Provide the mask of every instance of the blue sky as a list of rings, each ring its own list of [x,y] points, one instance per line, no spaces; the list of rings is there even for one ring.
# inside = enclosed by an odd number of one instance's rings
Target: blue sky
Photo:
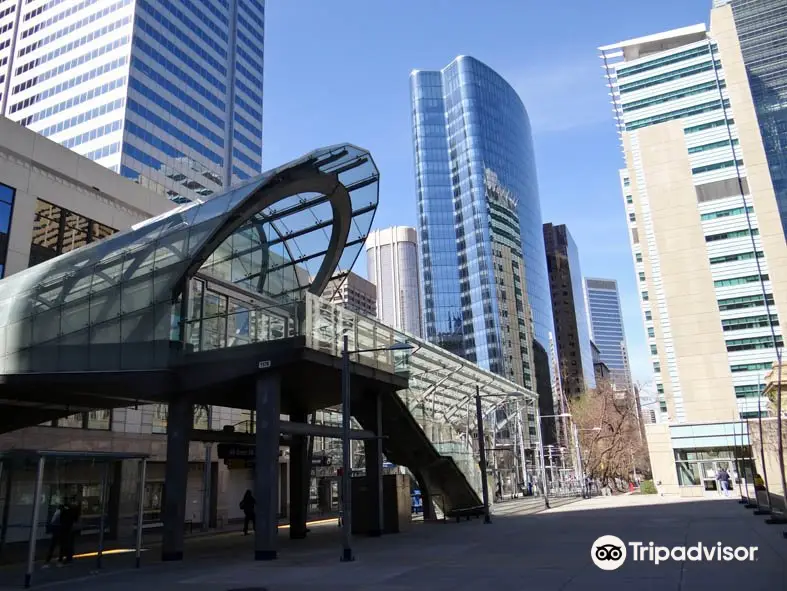
[[[270,0],[266,2],[263,163],[266,170],[317,147],[348,141],[370,150],[381,172],[381,193],[375,227],[417,224],[410,119],[409,74],[412,69],[440,69],[460,53],[475,56],[497,71],[518,91],[530,115],[534,135],[543,221],[567,224],[579,248],[583,275],[616,278],[622,291],[624,319],[635,380],[652,381],[617,171],[623,164],[597,46],[709,20],[711,0],[671,0],[622,2],[607,0],[564,0],[546,3],[527,0]],[[361,256],[354,270],[365,275],[365,262]]]

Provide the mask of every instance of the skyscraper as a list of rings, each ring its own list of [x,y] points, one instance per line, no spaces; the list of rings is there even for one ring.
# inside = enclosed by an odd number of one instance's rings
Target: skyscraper
[[[631,391],[632,383],[620,299],[616,280],[610,279],[586,278],[585,283],[585,293],[591,333],[591,338],[599,350],[600,354],[600,361],[609,368],[611,380],[617,388]]]
[[[654,476],[669,487],[703,486],[707,471],[695,458],[711,455],[719,461],[732,462],[733,433],[739,420],[757,416],[763,375],[780,355],[787,304],[787,250],[778,200],[778,178],[771,178],[768,141],[762,132],[752,80],[731,5],[725,3],[711,10],[711,28],[701,24],[602,47],[627,166],[620,175],[644,316],[659,397],[663,397],[670,423],[647,426]]]
[[[413,228],[401,226],[372,231],[366,241],[367,265],[368,276],[377,289],[377,317],[386,324],[417,336],[421,336],[421,318],[422,312],[418,260],[417,231]]]
[[[261,171],[262,99],[264,0],[205,1],[201,0],[83,0],[79,2],[0,0],[0,113],[25,126],[179,203],[208,196]]]
[[[549,276],[560,372],[563,392],[568,398],[581,394],[590,388],[595,388],[595,375],[589,328],[584,293],[584,286],[577,247],[566,226],[546,223],[543,228]]]
[[[785,54],[787,43],[787,0],[714,0],[714,6],[721,8],[724,4],[730,4],[761,135],[773,187],[784,231],[787,237],[787,58]]]
[[[491,68],[471,57],[461,55],[440,71],[413,71],[411,82],[420,250],[423,279],[424,330],[426,338],[492,371],[538,391],[543,414],[553,414],[548,335],[554,330],[543,240],[543,233],[530,124],[524,105],[509,84]]]

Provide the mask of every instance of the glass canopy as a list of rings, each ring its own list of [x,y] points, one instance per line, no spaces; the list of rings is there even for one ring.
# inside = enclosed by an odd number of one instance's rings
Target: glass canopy
[[[170,340],[183,341],[180,321],[184,290],[196,274],[228,282],[278,304],[299,301],[306,292],[320,294],[332,278],[345,275],[357,258],[371,225],[378,201],[378,171],[368,152],[346,143],[318,150],[204,201],[186,204],[96,243],[55,258],[0,281],[0,373],[141,369],[164,367],[169,361]]]

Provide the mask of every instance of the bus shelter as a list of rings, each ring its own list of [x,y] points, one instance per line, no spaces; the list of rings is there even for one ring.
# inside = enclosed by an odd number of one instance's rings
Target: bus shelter
[[[66,503],[77,508],[79,518],[75,528],[78,535],[77,558],[95,558],[95,567],[100,569],[105,555],[121,552],[134,553],[136,566],[140,565],[143,525],[147,455],[134,453],[64,450],[41,450],[15,449],[0,453],[0,557],[16,554],[16,561],[22,558],[21,553],[26,550],[24,581],[25,589],[31,586],[37,562],[49,560],[55,543],[52,522],[56,512]],[[71,476],[67,481],[63,477],[67,468]]]

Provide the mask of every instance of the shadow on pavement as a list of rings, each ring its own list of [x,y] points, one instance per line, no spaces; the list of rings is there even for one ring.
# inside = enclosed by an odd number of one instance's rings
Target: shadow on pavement
[[[281,532],[279,561],[253,562],[253,538],[231,533],[189,541],[184,562],[160,564],[155,547],[145,554],[143,569],[95,575],[85,574],[56,586],[60,589],[162,590],[177,587],[183,591],[224,590],[247,587],[266,587],[272,591],[391,589],[427,591],[504,588],[565,591],[623,588],[670,590],[703,589],[749,591],[787,589],[787,541],[782,536],[782,527],[768,525],[734,500],[677,501],[656,497],[628,496],[586,500],[532,515],[533,507],[523,502],[520,514],[507,502],[506,514],[496,514],[488,526],[481,520],[413,524],[409,532],[376,538],[353,538],[353,549],[357,559],[352,563],[338,562],[342,543],[337,525],[314,526],[307,540],[289,540],[286,531]],[[665,562],[659,564],[635,559],[631,554],[617,571],[602,571],[591,561],[591,546],[601,535],[614,535],[624,541],[670,547],[703,544],[707,546],[757,546],[755,561]],[[46,587],[48,573],[37,578],[36,583]]]

